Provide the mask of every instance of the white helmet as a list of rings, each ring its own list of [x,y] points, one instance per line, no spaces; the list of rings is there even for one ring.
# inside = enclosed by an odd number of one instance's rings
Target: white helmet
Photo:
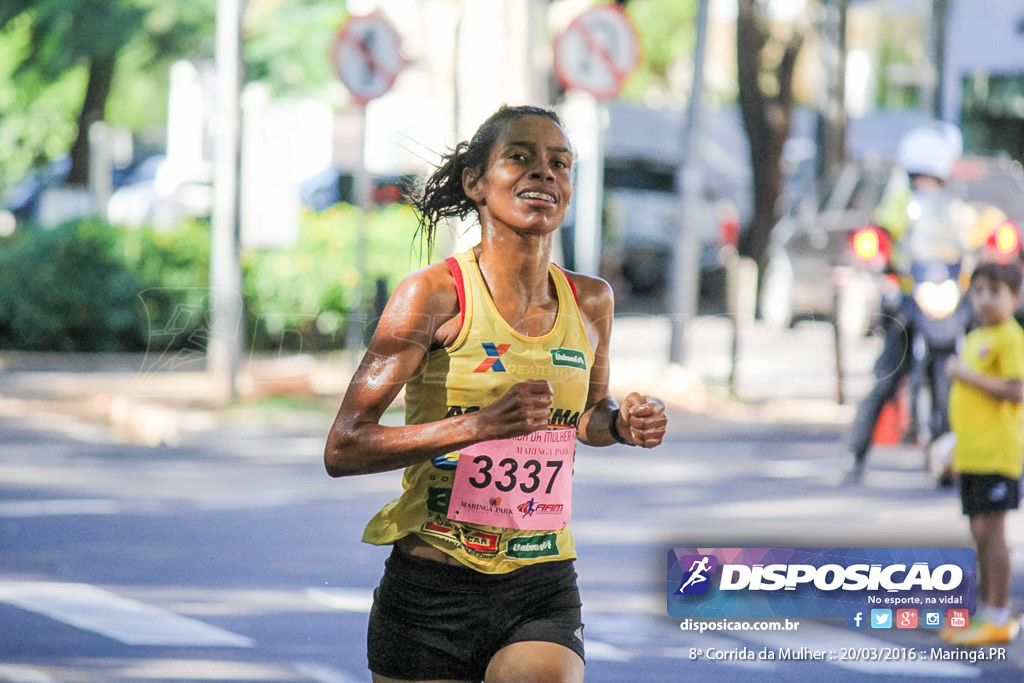
[[[926,175],[935,177],[945,181],[950,178],[954,164],[963,152],[963,140],[959,129],[952,124],[937,122],[912,129],[900,140],[898,152],[898,161],[907,173],[913,175]]]

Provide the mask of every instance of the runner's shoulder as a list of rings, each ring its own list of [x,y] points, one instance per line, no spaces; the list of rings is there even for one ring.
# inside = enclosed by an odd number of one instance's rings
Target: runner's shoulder
[[[443,261],[425,267],[403,278],[397,287],[392,299],[400,299],[406,306],[405,313],[417,315],[422,314],[436,315],[445,314],[453,315],[458,313],[459,305],[456,284],[448,267]]]
[[[579,307],[587,314],[605,315],[610,313],[614,307],[614,295],[611,285],[603,278],[587,275],[573,271],[562,269],[575,288]]]

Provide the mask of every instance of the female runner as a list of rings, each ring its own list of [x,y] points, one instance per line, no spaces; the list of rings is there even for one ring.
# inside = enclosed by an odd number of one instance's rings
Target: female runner
[[[661,444],[668,423],[661,400],[631,392],[620,406],[609,394],[609,343],[614,301],[609,285],[601,279],[563,271],[551,262],[552,245],[571,198],[573,150],[556,113],[539,107],[502,107],[484,122],[472,139],[445,155],[417,201],[421,234],[430,250],[438,223],[448,217],[475,214],[483,231],[480,245],[404,278],[391,297],[342,402],[325,447],[325,467],[331,476],[338,477],[405,468],[402,495],[389,503],[367,524],[363,541],[394,546],[375,596],[368,631],[368,660],[374,681],[578,682],[584,680],[583,628],[573,560],[577,556],[568,523],[575,439],[594,447],[619,443],[650,448]],[[380,425],[381,416],[404,386],[407,424],[398,428]]]

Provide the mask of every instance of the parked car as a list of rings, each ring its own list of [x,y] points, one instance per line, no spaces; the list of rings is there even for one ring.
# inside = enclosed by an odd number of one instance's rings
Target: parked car
[[[359,203],[354,196],[355,179],[352,172],[342,170],[333,165],[303,180],[300,184],[300,199],[303,205],[315,211],[321,211],[340,202],[352,204]],[[371,194],[370,201],[373,206],[385,206],[390,204],[404,202],[416,184],[416,176],[411,174],[376,175],[371,178]]]
[[[65,156],[31,170],[20,181],[10,188],[3,200],[4,207],[0,215],[6,218],[5,222],[13,226],[36,222],[52,224],[54,212],[58,216],[77,215],[96,212],[95,201],[91,194],[82,189],[76,191],[80,194],[70,195],[67,180],[71,167],[71,157]],[[112,201],[117,197],[120,204],[123,194],[135,192],[140,183],[153,180],[157,167],[163,163],[164,156],[147,151],[137,155],[128,163],[122,166],[114,166],[111,170]],[[56,201],[67,205],[54,211],[52,206],[47,211],[47,200],[53,201],[53,196],[60,196]],[[115,223],[124,222],[114,219],[122,213],[116,207],[110,221]]]
[[[138,164],[122,186],[113,193],[107,206],[107,218],[112,224],[130,227],[138,227],[148,224],[166,229],[174,225],[176,221],[186,217],[209,217],[212,213],[214,198],[212,179],[212,167],[208,165],[194,168],[188,174],[175,167],[162,155],[153,155]]]
[[[605,189],[604,208],[605,248],[618,256],[619,269],[632,295],[643,296],[666,290],[670,284],[674,246],[678,240],[681,206],[675,187],[675,171],[674,167],[640,163],[618,164],[613,160],[606,165],[604,176]],[[701,229],[698,241],[700,250],[699,263],[702,285],[715,272],[723,268],[725,247],[735,248],[739,237],[739,219],[735,206],[729,198],[709,185],[705,185],[701,198],[699,219],[695,223]]]
[[[702,140],[699,146],[701,181],[692,205],[684,207],[677,178],[686,166],[684,110],[615,102],[608,105],[606,125],[599,143],[603,148],[600,228],[597,273],[612,283],[620,308],[651,313],[666,312],[671,304],[673,261],[681,247],[680,232],[683,225],[696,227],[701,301],[719,307],[724,301],[724,256],[734,252],[742,226],[748,225],[752,214],[750,165],[746,162],[748,145],[738,109],[723,109],[706,113],[702,120]],[[587,268],[594,264],[576,264],[577,202],[592,199],[577,191],[560,231],[563,263],[570,269]],[[561,112],[568,128],[579,132],[576,141],[597,140],[593,110],[588,106],[576,110],[570,106]],[[581,158],[576,171],[592,170],[594,160]]]
[[[841,329],[854,333],[867,333],[876,318],[882,295],[883,279],[880,275],[880,261],[871,251],[871,245],[884,245],[886,236],[872,226],[873,211],[886,193],[907,182],[905,172],[891,163],[851,162],[842,168],[830,190],[817,206],[803,206],[780,220],[774,227],[761,286],[760,314],[765,323],[776,328],[784,328],[804,319],[835,320]],[[1015,227],[1024,224],[1024,173],[1020,163],[1005,157],[967,157],[956,163],[950,183],[955,195],[967,202],[998,207]]]

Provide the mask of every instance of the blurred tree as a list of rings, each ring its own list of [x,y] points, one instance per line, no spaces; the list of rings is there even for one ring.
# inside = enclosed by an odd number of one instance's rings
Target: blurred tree
[[[345,3],[331,0],[250,0],[245,20],[246,42],[245,46],[246,80],[257,80],[267,84],[274,95],[323,96],[331,87],[342,88],[330,57],[332,47],[347,16]]]
[[[146,68],[183,55],[191,55],[213,35],[214,5],[206,0],[178,0],[174,2],[151,0],[5,0],[0,5],[0,35],[4,40],[7,64],[0,63],[9,72],[15,88],[29,93],[46,91],[55,83],[72,81],[80,86],[84,79],[84,90],[79,91],[74,138],[70,151],[72,163],[68,183],[82,186],[88,181],[88,129],[93,122],[104,119],[106,107],[116,77],[140,77],[137,73],[119,74],[118,64],[123,52],[134,51],[136,68]],[[34,156],[46,158],[41,149]],[[5,110],[7,102],[0,101]]]
[[[806,37],[812,29],[810,18],[822,3],[835,5],[844,25],[847,0],[808,0],[804,13],[795,21],[772,21],[772,0],[737,0],[737,45],[738,101],[750,148],[753,183],[753,218],[744,231],[740,246],[742,253],[760,262],[766,250],[772,229],[777,220],[783,184],[782,149],[790,131],[794,97],[793,80],[798,56]],[[622,95],[623,99],[640,99],[652,92],[666,93],[670,98],[681,94],[679,80],[687,80],[684,69],[692,66],[697,0],[629,0],[624,7],[640,34],[644,58],[638,71],[627,82]],[[732,98],[731,92],[709,92],[708,98]]]
[[[749,140],[753,176],[754,214],[739,244],[740,252],[762,264],[773,226],[777,222],[783,178],[782,161],[783,144],[789,136],[794,99],[793,80],[797,57],[809,29],[807,21],[797,21],[775,30],[769,22],[768,3],[764,0],[738,0],[737,31],[737,53],[739,100],[744,126]]]
[[[636,28],[642,44],[642,59],[639,68],[626,82],[622,95],[623,99],[639,99],[654,91],[678,96],[682,93],[675,92],[673,73],[682,62],[691,67],[694,47],[696,39],[695,32],[697,0],[629,0],[623,7]]]

